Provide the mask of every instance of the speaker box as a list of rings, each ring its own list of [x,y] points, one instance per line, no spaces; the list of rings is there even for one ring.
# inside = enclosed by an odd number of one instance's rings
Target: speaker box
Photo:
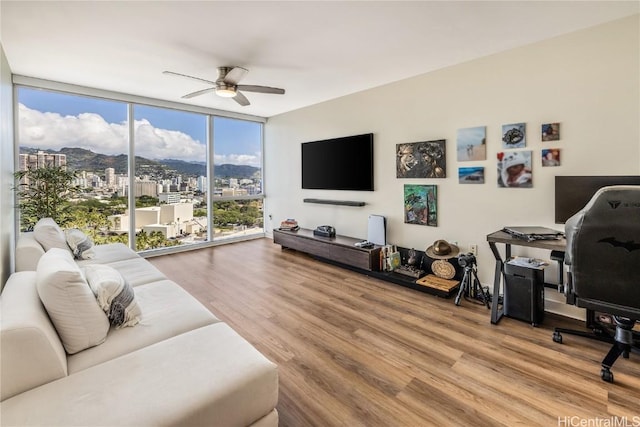
[[[541,269],[513,265],[505,263],[504,314],[509,317],[528,322],[535,326],[543,322],[544,314],[544,271]]]

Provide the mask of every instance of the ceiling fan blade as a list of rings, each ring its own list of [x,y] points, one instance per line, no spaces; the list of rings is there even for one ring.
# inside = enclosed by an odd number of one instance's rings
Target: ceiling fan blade
[[[215,86],[215,82],[188,75],[174,72],[170,71],[163,71],[163,74],[178,76],[196,80],[207,83]]]
[[[237,85],[237,88],[244,91],[261,93],[276,94],[285,94],[285,89],[264,86],[254,85]]]
[[[250,105],[250,102],[249,101],[241,92],[237,91],[236,94],[236,96],[232,98],[236,101],[236,102],[242,106],[246,106]]]
[[[248,73],[247,69],[240,67],[234,67],[227,72],[223,79],[224,82],[228,84],[237,85],[240,80]]]
[[[201,90],[187,94],[187,95],[182,96],[183,99],[188,99],[205,94],[211,92],[215,91],[215,87],[211,87],[203,90]]]

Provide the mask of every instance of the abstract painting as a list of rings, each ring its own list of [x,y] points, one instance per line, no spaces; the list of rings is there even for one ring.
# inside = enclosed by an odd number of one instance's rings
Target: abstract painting
[[[404,187],[404,222],[408,224],[415,224],[429,226],[437,226],[437,185],[414,185],[406,184]]]

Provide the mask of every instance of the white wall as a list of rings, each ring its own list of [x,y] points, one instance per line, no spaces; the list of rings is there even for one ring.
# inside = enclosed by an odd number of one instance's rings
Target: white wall
[[[270,118],[265,127],[265,228],[270,230],[286,218],[296,218],[302,227],[313,228],[321,223],[335,225],[337,233],[366,239],[367,216],[373,213],[387,216],[389,242],[423,250],[437,239],[456,240],[465,251],[472,242],[479,245],[478,263],[480,280],[485,286],[493,282],[494,261],[486,241],[486,235],[507,225],[540,225],[562,229],[554,221],[554,175],[640,174],[640,118],[639,15],[448,68]],[[301,190],[300,147],[301,142],[374,132],[375,192]],[[497,188],[496,153],[502,151],[501,125],[519,122],[527,123],[527,150],[533,150],[534,188]],[[395,144],[446,138],[447,179],[395,179]],[[409,183],[438,185],[438,227],[403,224],[403,185]],[[480,162],[456,162],[456,129],[473,126],[487,126],[487,160]],[[485,166],[485,185],[459,185],[456,170],[465,166]],[[541,148],[562,148],[562,167],[541,167]],[[350,207],[302,203],[304,198],[318,198],[365,201],[366,207]],[[540,142],[540,125],[549,122],[561,122],[561,141]],[[524,255],[548,257],[548,252],[519,252]],[[553,278],[556,274],[553,267],[546,272]]]
[[[0,290],[13,270],[13,249],[15,242],[15,219],[14,198],[12,189],[13,183],[14,159],[13,128],[13,91],[11,79],[11,71],[1,44],[0,45],[0,175]]]

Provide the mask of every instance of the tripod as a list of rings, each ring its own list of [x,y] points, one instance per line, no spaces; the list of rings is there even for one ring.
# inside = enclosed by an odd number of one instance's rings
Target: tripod
[[[476,272],[475,264],[471,263],[467,263],[464,268],[464,275],[457,295],[455,299],[455,304],[456,306],[460,305],[460,300],[465,291],[470,296],[475,297],[479,297],[483,304],[490,308],[490,302],[488,296],[482,288]]]

